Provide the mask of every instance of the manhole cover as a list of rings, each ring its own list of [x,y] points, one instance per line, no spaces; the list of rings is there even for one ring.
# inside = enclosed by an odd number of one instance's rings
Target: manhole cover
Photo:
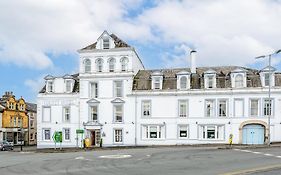
[[[133,156],[129,155],[105,155],[103,156],[99,156],[99,158],[105,158],[112,159],[116,159],[129,158]]]

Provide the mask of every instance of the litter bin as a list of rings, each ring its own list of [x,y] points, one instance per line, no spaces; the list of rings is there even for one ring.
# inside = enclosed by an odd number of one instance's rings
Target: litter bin
[[[85,147],[88,148],[91,146],[91,143],[89,138],[85,138],[84,143],[85,143]]]

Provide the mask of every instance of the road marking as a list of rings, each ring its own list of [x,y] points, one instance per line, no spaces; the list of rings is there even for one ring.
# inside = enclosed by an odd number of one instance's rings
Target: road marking
[[[250,174],[258,172],[264,172],[269,170],[278,169],[276,168],[281,168],[281,165],[279,164],[275,164],[277,165],[272,165],[268,166],[260,167],[248,169],[235,171],[231,172],[228,172],[221,175],[237,175],[246,174]]]
[[[109,155],[99,156],[99,158],[105,158],[112,159],[116,159],[129,158],[133,156],[129,155],[121,155],[117,154],[119,155]]]
[[[269,154],[264,154],[262,155],[269,156],[273,156],[275,155]]]
[[[258,154],[271,157],[280,158],[281,158],[281,156],[276,156],[272,154],[264,153],[260,152],[256,152],[248,150],[234,149],[232,150],[243,152],[249,153]]]
[[[82,156],[78,157],[76,157],[75,160],[81,160],[92,161],[89,159],[87,159]]]
[[[263,154],[260,152],[253,152],[251,153],[258,154]]]

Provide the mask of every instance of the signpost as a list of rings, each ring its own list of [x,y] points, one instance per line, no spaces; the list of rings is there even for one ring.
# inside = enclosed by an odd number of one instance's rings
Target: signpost
[[[56,143],[60,143],[60,149],[62,149],[61,145],[62,141],[62,131],[55,131],[54,135],[52,137],[55,144],[55,150],[56,148]]]
[[[81,134],[81,149],[83,146],[83,138],[84,130],[82,129],[76,129],[76,133],[77,137],[76,136],[77,140],[77,149],[78,147],[78,139],[80,138],[77,136]]]

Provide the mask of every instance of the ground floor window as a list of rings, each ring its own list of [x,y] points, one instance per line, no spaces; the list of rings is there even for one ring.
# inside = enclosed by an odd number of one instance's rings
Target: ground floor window
[[[43,129],[43,140],[48,141],[49,141],[51,137],[50,138],[51,132],[51,130],[49,129]]]
[[[117,143],[122,143],[123,141],[123,130],[121,129],[114,129],[114,142]]]
[[[164,131],[165,133],[164,126],[162,125],[146,125],[142,126],[142,138],[147,139],[157,139],[164,138]]]
[[[70,139],[70,129],[69,128],[65,128],[64,131],[64,139],[65,141],[69,141]]]
[[[186,125],[179,125],[178,128],[178,137],[181,138],[188,138],[188,126]]]
[[[222,125],[200,125],[199,128],[199,139],[217,140],[223,140],[224,138],[224,126]]]

